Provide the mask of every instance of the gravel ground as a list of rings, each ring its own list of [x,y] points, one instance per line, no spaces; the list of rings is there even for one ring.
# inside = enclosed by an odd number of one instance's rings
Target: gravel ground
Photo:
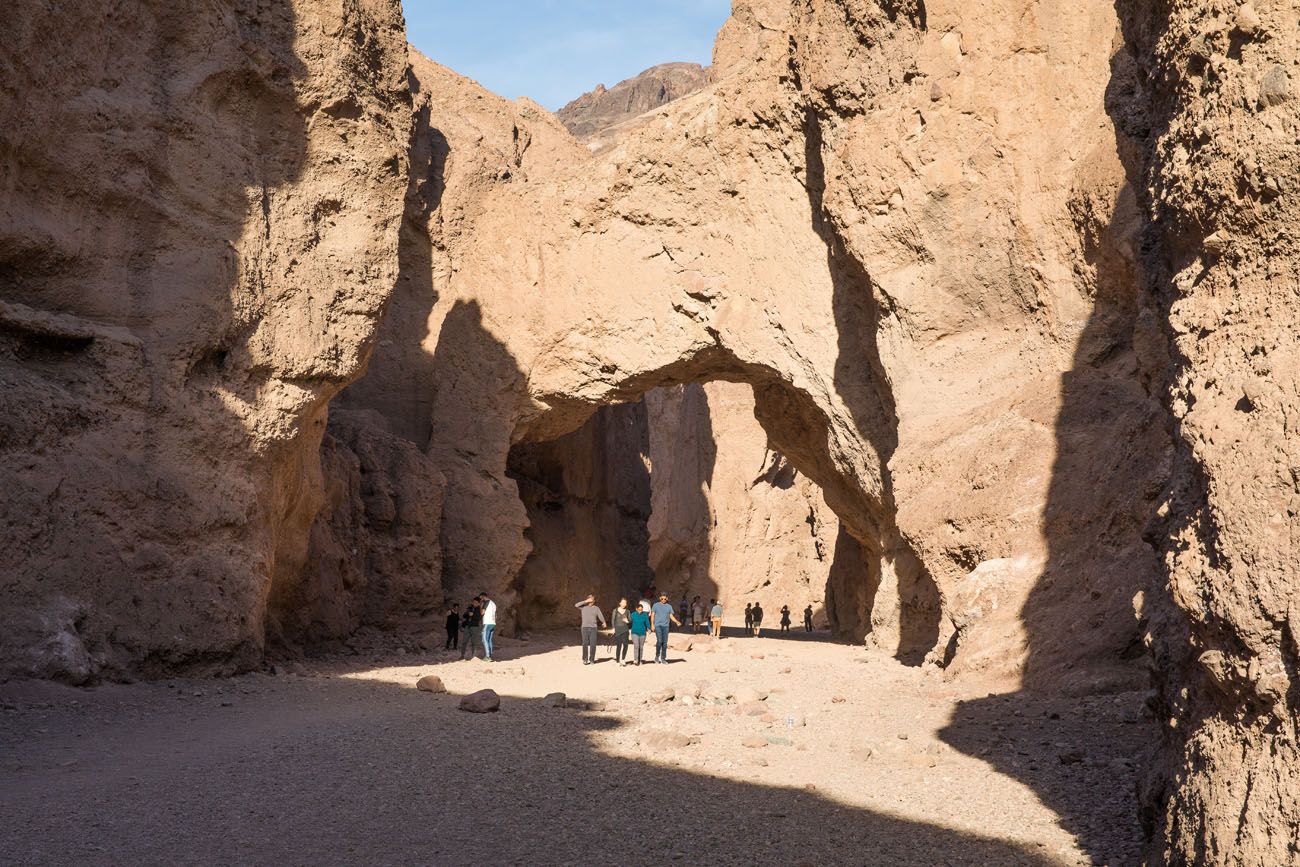
[[[669,665],[620,668],[610,660],[583,667],[577,649],[554,636],[502,645],[497,663],[461,662],[440,654],[339,657],[226,680],[181,680],[81,690],[42,683],[0,684],[0,864],[565,864],[1054,865],[1139,863],[1134,786],[1135,758],[1153,734],[1136,693],[1075,699],[963,692],[940,675],[830,642],[736,638],[673,654]],[[502,695],[498,714],[459,712],[458,696],[486,686]],[[451,694],[417,692],[414,682],[425,673],[441,676]],[[546,707],[540,697],[555,690],[568,694],[570,707]]]

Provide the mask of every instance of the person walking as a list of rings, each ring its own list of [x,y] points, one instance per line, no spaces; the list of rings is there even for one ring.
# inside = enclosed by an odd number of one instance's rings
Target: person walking
[[[710,604],[710,617],[711,633],[714,638],[720,638],[722,634],[722,626],[723,608],[719,600],[713,599]]]
[[[497,607],[495,603],[487,592],[482,592],[480,597],[483,608],[482,622],[483,644],[485,655],[485,661],[494,662],[494,654],[493,640],[496,626],[496,615]]]
[[[600,609],[595,605],[595,596],[590,594],[584,599],[574,605],[581,611],[581,626],[580,630],[582,646],[582,657],[584,666],[596,662],[598,629],[605,626],[606,622]]]
[[[457,649],[459,644],[459,635],[461,628],[461,617],[458,604],[453,604],[450,609],[446,617],[445,626],[447,633],[446,645],[444,649]]]
[[[813,609],[811,605],[808,605],[804,611],[804,627],[806,632],[813,632]]]
[[[751,603],[747,603],[744,612],[744,625],[746,632],[750,632],[753,627],[753,607]]]
[[[643,605],[631,613],[629,630],[631,635],[636,666],[640,666],[643,661],[644,644],[651,625],[651,617],[647,606]]]
[[[699,594],[693,598],[691,614],[693,631],[698,632],[699,628],[706,626],[707,622],[707,612]]]
[[[790,630],[791,620],[789,605],[783,605],[781,609],[780,631],[787,634]]]
[[[627,658],[632,613],[628,606],[627,598],[621,598],[618,606],[611,614],[611,618],[614,634],[615,654],[616,664],[627,665]]]
[[[760,603],[755,602],[752,609],[753,631],[753,635],[757,638],[761,633],[761,627],[763,616],[763,611]]]
[[[476,644],[481,645],[482,614],[478,597],[474,597],[469,603],[462,617],[463,641],[460,658],[463,660],[467,658],[475,658],[474,648]]]
[[[652,623],[656,637],[656,655],[655,662],[661,664],[667,664],[667,655],[670,624],[682,625],[674,613],[673,607],[669,601],[667,594],[660,594],[658,602],[651,608]]]

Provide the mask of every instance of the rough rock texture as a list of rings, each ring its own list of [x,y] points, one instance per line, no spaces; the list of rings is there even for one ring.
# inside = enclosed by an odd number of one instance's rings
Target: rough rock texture
[[[209,3],[132,0],[122,3],[6,4],[0,15],[0,117],[0,467],[5,495],[0,500],[0,672],[82,680],[98,674],[157,673],[182,665],[231,670],[261,661],[266,601],[278,582],[297,573],[320,495],[319,449],[326,400],[359,371],[393,280],[410,116],[402,20],[398,0],[218,0]]]
[[[1300,359],[1294,324],[1300,311],[1300,186],[1300,66],[1300,38],[1292,5],[1161,2],[1121,2],[1127,55],[1137,64],[1131,85],[1113,107],[1117,125],[1143,145],[1143,192],[1149,220],[1143,248],[1152,317],[1161,323],[1169,351],[1149,364],[1153,378],[1167,388],[1178,440],[1169,483],[1150,534],[1161,556],[1167,584],[1147,605],[1161,688],[1155,708],[1164,726],[1165,748],[1145,794],[1152,862],[1244,865],[1292,864],[1300,857],[1300,775],[1296,723],[1300,705],[1300,608],[1296,591],[1300,560],[1300,442],[1295,435]]]
[[[826,625],[825,595],[839,522],[822,501],[821,491],[782,455],[767,448],[767,435],[754,417],[753,391],[744,384],[716,382],[651,391],[648,396],[652,505],[648,527],[649,556],[657,588],[669,592],[675,602],[682,594],[720,599],[733,620],[748,602],[759,601],[764,605],[766,626],[778,627],[781,604],[792,608],[792,625],[802,628],[802,611],[812,604],[818,626]]]
[[[708,83],[710,70],[693,63],[676,62],[657,65],[608,89],[602,84],[559,109],[556,114],[566,128],[578,138],[588,138],[700,89]]]

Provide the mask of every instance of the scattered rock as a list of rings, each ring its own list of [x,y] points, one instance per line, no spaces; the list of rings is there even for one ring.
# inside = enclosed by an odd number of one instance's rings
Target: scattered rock
[[[848,700],[844,696],[840,695],[836,695],[831,698],[831,702],[837,704],[844,703]]]
[[[1084,761],[1084,754],[1076,749],[1058,754],[1058,758],[1061,764],[1068,765],[1078,764]]]
[[[550,708],[567,708],[568,702],[566,694],[562,692],[553,692],[543,697],[542,702],[542,706]]]
[[[787,738],[776,736],[768,736],[766,739],[767,743],[780,746],[788,746],[792,745],[792,741]]]
[[[433,693],[446,693],[447,690],[441,678],[435,675],[424,675],[419,678],[416,683],[416,688],[421,691]]]
[[[779,670],[779,673],[786,674],[791,673],[792,669],[790,666],[785,666]]]
[[[1262,21],[1251,3],[1246,3],[1238,7],[1235,19],[1235,26],[1238,31],[1248,36],[1254,36],[1263,29]]]
[[[869,761],[874,755],[874,751],[871,747],[865,746],[855,746],[850,749],[849,754],[852,759],[859,761]]]
[[[768,713],[768,707],[763,701],[751,701],[740,706],[740,710],[745,714],[751,716],[761,716]]]
[[[684,734],[679,732],[661,731],[643,733],[638,740],[639,744],[653,750],[680,749],[699,742],[698,737]]]
[[[751,687],[744,686],[737,688],[734,692],[734,697],[738,704],[749,704],[755,702],[760,702],[766,699],[768,694],[766,691],[761,690]]]
[[[1288,72],[1282,65],[1274,64],[1264,76],[1260,84],[1260,99],[1263,105],[1269,107],[1276,106],[1289,101],[1292,97],[1292,84]]]
[[[765,659],[765,655],[761,653],[751,653],[749,658],[756,660],[761,660]]]
[[[755,749],[764,747],[768,745],[768,740],[762,736],[756,735],[752,735],[744,738],[741,742],[742,746]]]
[[[500,697],[493,689],[483,689],[462,697],[458,706],[460,710],[475,713],[488,713],[498,711],[500,706]]]
[[[694,645],[694,641],[693,636],[687,634],[675,633],[671,633],[669,637],[669,648],[681,652],[690,652]]]
[[[675,692],[673,688],[669,687],[656,691],[649,696],[649,700],[656,703],[662,703],[672,701],[675,697]]]

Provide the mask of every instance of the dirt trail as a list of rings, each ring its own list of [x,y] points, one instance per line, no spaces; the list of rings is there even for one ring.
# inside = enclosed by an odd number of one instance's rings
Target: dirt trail
[[[959,693],[937,675],[842,645],[817,641],[737,638],[671,655],[671,665],[619,668],[611,660],[584,667],[568,634],[502,644],[497,663],[454,661],[441,654],[350,657],[290,667],[300,673],[110,686],[85,691],[32,682],[0,685],[0,864],[461,864],[940,864],[1135,864],[1138,840],[1133,794],[1134,757],[1150,734],[1135,694],[1074,700]],[[479,715],[457,711],[457,695],[485,687],[503,695],[500,713]],[[440,675],[451,695],[418,692],[413,683],[427,672]],[[545,708],[539,697],[561,690],[581,707]],[[746,688],[768,693],[763,706],[711,699],[729,694],[744,701]],[[662,703],[651,696],[667,687],[676,695]]]

